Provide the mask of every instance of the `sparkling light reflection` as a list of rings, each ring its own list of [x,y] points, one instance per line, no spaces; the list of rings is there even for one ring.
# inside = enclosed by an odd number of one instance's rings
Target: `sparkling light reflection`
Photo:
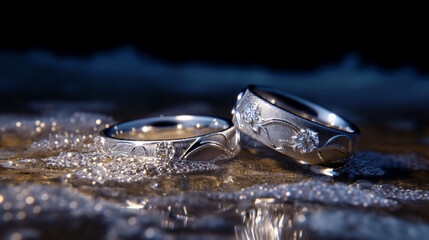
[[[176,120],[185,121],[192,120],[196,118],[194,116],[186,115],[182,115],[180,116],[176,116],[175,118]]]

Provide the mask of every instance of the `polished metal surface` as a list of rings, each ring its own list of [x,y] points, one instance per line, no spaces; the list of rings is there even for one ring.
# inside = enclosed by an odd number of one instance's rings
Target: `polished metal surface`
[[[259,141],[269,147],[292,158],[301,163],[305,164],[328,165],[333,165],[344,162],[356,149],[359,139],[360,132],[358,128],[343,118],[324,108],[308,101],[274,88],[251,85],[238,95],[237,102],[232,111],[234,125],[243,133]]]
[[[127,122],[120,123],[105,129],[100,133],[101,139],[100,145],[103,150],[113,155],[136,156],[140,156],[153,158],[161,160],[171,160],[175,159],[188,160],[208,161],[224,159],[234,157],[239,150],[239,133],[232,123],[226,120],[214,117],[183,115],[177,116],[165,116],[141,119]]]

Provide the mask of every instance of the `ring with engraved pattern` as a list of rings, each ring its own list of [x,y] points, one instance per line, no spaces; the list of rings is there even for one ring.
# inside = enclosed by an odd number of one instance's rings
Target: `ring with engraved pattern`
[[[333,166],[344,163],[356,149],[358,144],[360,133],[357,127],[342,117],[318,105],[275,88],[251,85],[238,94],[237,101],[232,111],[234,125],[243,133],[271,148],[283,154],[288,156],[301,163],[318,165]]]
[[[215,117],[186,115],[181,115],[177,116],[165,116],[141,119],[117,124],[103,130],[100,134],[100,145],[102,150],[112,155],[135,156],[139,156],[152,158],[160,160],[187,160],[210,161],[232,158],[238,153],[240,137],[238,131],[230,121]]]

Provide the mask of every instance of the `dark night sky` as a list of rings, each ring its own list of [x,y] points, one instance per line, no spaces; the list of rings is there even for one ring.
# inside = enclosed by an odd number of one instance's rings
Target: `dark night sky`
[[[393,12],[389,19],[375,12],[375,18],[370,18],[362,12],[351,16],[345,11],[341,16],[325,19],[325,15],[310,19],[303,16],[287,18],[283,15],[263,21],[261,15],[252,15],[251,19],[225,20],[223,15],[219,15],[207,22],[197,17],[183,21],[181,16],[175,16],[165,19],[161,16],[155,18],[136,15],[130,19],[120,19],[115,15],[109,18],[96,18],[87,22],[77,14],[63,22],[54,17],[41,22],[37,17],[28,19],[19,25],[7,23],[13,18],[3,20],[0,41],[0,107],[5,111],[15,111],[17,103],[58,100],[94,100],[118,102],[125,100],[145,106],[152,111],[158,107],[150,108],[155,102],[170,106],[172,97],[177,104],[188,102],[204,101],[221,105],[229,104],[239,90],[250,84],[268,84],[334,107],[358,105],[364,108],[375,106],[377,112],[389,106],[394,109],[427,104],[429,100],[428,73],[429,40],[426,34],[425,19],[410,20],[404,16]]]
[[[241,19],[234,21],[216,19],[206,22],[197,17],[186,20],[172,17],[165,21],[161,17],[155,18],[136,16],[129,21],[123,20],[119,22],[117,18],[99,19],[89,22],[80,21],[73,19],[51,26],[54,19],[43,21],[32,19],[19,26],[4,26],[0,44],[0,51],[21,51],[29,49],[45,49],[60,55],[74,55],[83,56],[124,46],[133,46],[144,53],[171,62],[202,61],[210,63],[233,64],[248,66],[262,66],[275,69],[304,71],[313,69],[323,64],[341,61],[346,54],[358,54],[364,64],[375,65],[388,69],[393,69],[405,66],[411,66],[424,73],[429,73],[428,57],[429,53],[428,38],[425,33],[424,22],[417,19],[413,21],[402,15],[391,14],[390,18],[377,15],[373,18],[360,13],[349,16],[346,11],[342,16],[317,18],[302,24],[304,18],[286,18],[279,16],[273,19],[262,21],[262,16],[255,16],[250,19]]]

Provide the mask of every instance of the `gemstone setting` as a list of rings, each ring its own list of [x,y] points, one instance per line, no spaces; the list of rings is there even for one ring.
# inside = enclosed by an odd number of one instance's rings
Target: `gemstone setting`
[[[293,150],[302,154],[307,153],[309,153],[313,151],[318,147],[319,143],[318,133],[313,131],[309,129],[302,129],[297,133],[298,134],[292,137],[292,138],[294,142],[293,146]]]
[[[161,142],[156,145],[156,158],[160,159],[161,160],[172,160],[175,154],[175,149],[172,143],[170,142]]]
[[[242,115],[243,119],[248,123],[256,123],[260,121],[261,110],[260,109],[257,105],[253,103],[249,103],[244,107]]]

